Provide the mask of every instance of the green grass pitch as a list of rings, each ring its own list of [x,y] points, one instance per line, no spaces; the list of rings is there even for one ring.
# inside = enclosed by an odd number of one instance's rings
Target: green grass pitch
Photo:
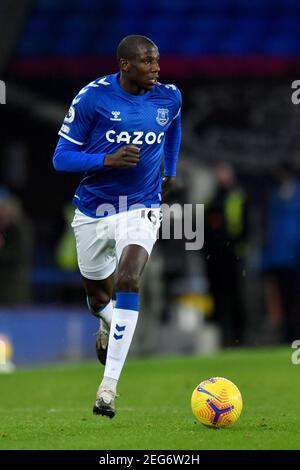
[[[102,374],[102,367],[97,362],[35,369],[20,369],[12,374],[0,374],[0,449],[94,449],[98,450],[125,449],[157,450],[206,449],[300,449],[299,427],[300,405],[299,395],[300,385],[300,366],[291,364],[291,348],[269,348],[263,349],[225,351],[211,356],[144,359],[131,359],[127,362],[119,385],[116,416],[113,420],[91,414],[98,383]],[[203,380],[213,376],[223,376],[233,381],[240,389],[244,402],[244,407],[239,421],[231,428],[217,430],[208,428],[194,421],[190,406],[190,400],[193,389]]]

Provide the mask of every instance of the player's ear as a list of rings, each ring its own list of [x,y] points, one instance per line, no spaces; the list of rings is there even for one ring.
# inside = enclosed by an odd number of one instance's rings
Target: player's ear
[[[121,58],[119,62],[120,64],[120,69],[125,72],[128,72],[130,67],[130,64],[128,59]]]

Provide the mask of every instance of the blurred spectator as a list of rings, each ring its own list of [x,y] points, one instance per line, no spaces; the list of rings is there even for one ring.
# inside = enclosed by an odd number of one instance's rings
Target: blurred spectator
[[[8,190],[4,188],[0,188],[0,304],[5,305],[9,305],[30,302],[31,298],[31,285],[30,274],[32,247],[32,238],[31,227],[29,222],[24,215],[19,202],[15,197],[10,194]]]
[[[300,270],[300,181],[291,165],[283,162],[275,171],[275,179],[276,185],[267,204],[266,214],[265,240],[262,258],[262,266],[265,276],[265,289],[267,305],[274,327],[278,327],[280,334],[280,341],[289,342],[300,338],[300,296],[299,292]]]
[[[62,280],[57,286],[56,293],[51,294],[57,296],[60,302],[69,303],[79,302],[80,303],[85,302],[85,297],[82,293],[81,287],[82,283],[79,273],[77,261],[76,244],[74,233],[71,226],[74,216],[74,206],[70,203],[68,203],[63,206],[63,222],[64,224],[55,248],[55,256],[56,266],[54,272]]]
[[[29,150],[26,142],[21,139],[15,138],[7,144],[2,150],[1,161],[1,168],[2,180],[12,189],[19,192],[25,189],[28,184],[29,180]]]
[[[163,222],[160,231],[159,239],[156,246],[156,252],[158,252],[161,259],[162,279],[162,284],[164,295],[164,307],[162,313],[161,319],[164,324],[172,320],[174,297],[178,292],[178,285],[182,284],[182,279],[188,277],[187,254],[185,247],[185,242],[184,237],[175,238],[174,234],[176,225],[183,225],[184,210],[183,206],[186,201],[186,188],[182,183],[181,179],[177,177],[176,185],[164,198],[163,203],[169,206],[173,210],[165,211],[162,205]],[[170,239],[164,239],[162,230],[163,224],[170,227]]]
[[[74,208],[72,204],[66,204],[63,209],[64,220],[65,224],[64,230],[59,240],[56,250],[56,258],[57,264],[62,270],[67,271],[78,271],[77,263],[76,244],[74,234],[71,225],[71,223],[74,217]]]
[[[245,315],[242,295],[244,262],[246,252],[247,218],[246,197],[244,192],[237,183],[233,167],[225,162],[217,165],[215,169],[216,187],[215,193],[205,206],[205,238],[203,251],[205,255],[207,274],[210,285],[210,289],[215,305],[214,318],[219,324],[221,328],[223,346],[241,345],[244,341],[244,331]]]

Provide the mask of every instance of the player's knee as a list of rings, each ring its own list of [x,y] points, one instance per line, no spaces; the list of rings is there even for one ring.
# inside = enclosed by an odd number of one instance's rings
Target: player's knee
[[[110,297],[104,292],[100,292],[98,293],[93,295],[89,295],[88,298],[88,302],[89,308],[92,314],[96,314],[105,308],[105,306],[109,303],[110,299]]]
[[[130,292],[138,292],[139,288],[139,276],[135,274],[128,272],[122,271],[118,273],[116,284],[116,289],[117,291]]]

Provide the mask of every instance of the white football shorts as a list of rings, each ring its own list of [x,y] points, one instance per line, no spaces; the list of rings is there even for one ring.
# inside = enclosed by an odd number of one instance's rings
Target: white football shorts
[[[145,248],[149,256],[157,239],[158,230],[161,223],[161,211],[158,207],[154,209],[144,208],[120,213],[106,217],[94,219],[88,216],[76,209],[73,221],[71,225],[74,230],[76,241],[78,264],[81,273],[85,278],[93,280],[101,280],[110,276],[115,270],[124,248],[129,245],[133,244],[141,246]]]

